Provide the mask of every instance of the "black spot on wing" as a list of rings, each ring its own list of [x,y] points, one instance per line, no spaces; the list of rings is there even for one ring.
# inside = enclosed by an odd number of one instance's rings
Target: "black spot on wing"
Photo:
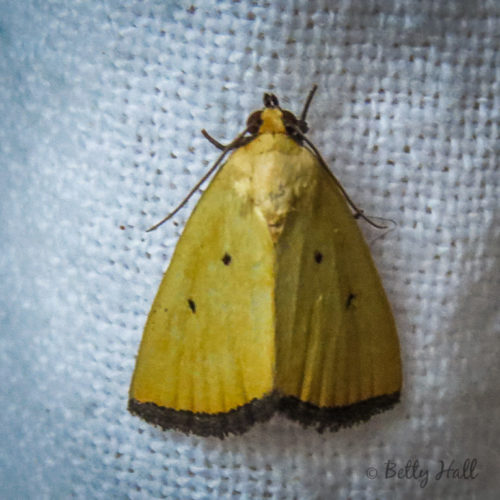
[[[346,309],[348,309],[353,305],[353,301],[356,297],[356,295],[351,292],[350,292],[347,298],[346,303]]]
[[[320,251],[316,250],[314,254],[314,258],[317,264],[321,263],[323,259],[323,255]]]
[[[222,262],[227,266],[231,263],[232,257],[226,252],[222,258]]]
[[[188,302],[189,307],[193,313],[196,313],[196,305],[194,301],[190,298],[189,297]]]

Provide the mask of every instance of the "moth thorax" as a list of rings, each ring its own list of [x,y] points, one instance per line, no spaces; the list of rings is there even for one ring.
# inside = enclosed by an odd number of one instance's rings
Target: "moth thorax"
[[[266,133],[287,133],[283,122],[282,113],[281,109],[273,108],[264,109],[261,113],[261,117],[262,123],[259,129],[259,134]]]
[[[296,182],[278,183],[269,186],[269,189],[265,191],[265,196],[255,198],[256,206],[266,221],[273,243],[276,243],[281,235],[287,220],[289,216],[295,212],[299,211],[303,212],[311,209],[313,202],[311,195],[315,192],[315,189],[306,189],[307,183],[312,188],[311,184],[315,182],[310,178],[308,183],[303,182],[303,179],[297,179]]]

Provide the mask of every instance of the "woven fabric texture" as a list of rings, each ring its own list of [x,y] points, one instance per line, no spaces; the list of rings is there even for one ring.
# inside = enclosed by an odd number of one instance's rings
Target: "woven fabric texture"
[[[103,498],[255,499],[496,498],[500,489],[499,280],[500,233],[499,218],[500,3],[496,1],[371,0],[217,1],[67,1],[1,0],[0,5],[0,303],[0,497],[7,499]],[[195,199],[172,222],[149,234],[144,231],[175,207],[218,155],[200,133],[202,127],[224,143],[241,131],[250,112],[261,107],[262,92],[273,91],[284,107],[299,112],[312,83],[320,86],[309,113],[310,137],[355,202],[368,214],[393,220],[398,224],[386,235],[360,222],[385,285],[398,324],[404,368],[403,400],[396,408],[359,426],[321,435],[278,416],[240,436],[220,440],[160,431],[126,412],[129,382],[149,307]]]

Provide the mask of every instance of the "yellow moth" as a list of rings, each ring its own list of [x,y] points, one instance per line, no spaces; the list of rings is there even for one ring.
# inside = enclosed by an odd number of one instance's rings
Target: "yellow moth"
[[[130,389],[129,410],[151,423],[201,435],[225,436],[229,433],[242,433],[256,421],[264,421],[277,411],[320,431],[352,425],[393,406],[399,399],[402,380],[399,344],[395,324],[383,287],[355,218],[365,216],[355,207],[305,134],[307,127],[305,117],[316,87],[312,88],[300,118],[280,108],[278,100],[273,94],[264,94],[264,109],[250,114],[246,130],[225,147],[203,132],[222,152],[217,162],[189,194],[188,198],[231,152],[202,196],[187,223],[156,296],[146,324]],[[154,228],[171,217],[187,200]]]

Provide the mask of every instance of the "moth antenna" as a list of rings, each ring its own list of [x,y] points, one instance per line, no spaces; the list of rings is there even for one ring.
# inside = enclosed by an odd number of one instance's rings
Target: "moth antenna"
[[[247,127],[243,132],[238,135],[230,144],[225,147],[215,162],[209,170],[197,183],[190,191],[187,195],[179,204],[176,208],[160,221],[145,231],[149,232],[154,230],[170,219],[187,203],[191,197],[200,187],[212,174],[217,168],[220,164],[228,152],[235,147],[238,147],[241,143],[241,141],[246,133],[249,131]]]
[[[307,113],[312,100],[316,91],[318,87],[315,83],[309,93],[305,103],[300,117],[300,121],[305,122]]]

